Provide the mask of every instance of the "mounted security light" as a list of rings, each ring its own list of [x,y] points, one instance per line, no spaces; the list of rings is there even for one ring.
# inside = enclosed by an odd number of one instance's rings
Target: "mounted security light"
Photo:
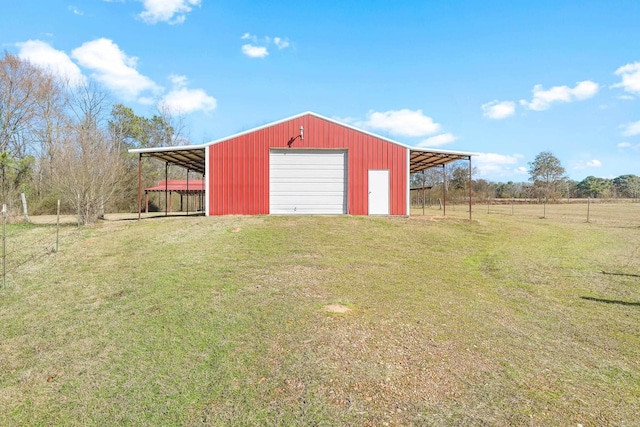
[[[300,138],[300,140],[304,140],[304,138],[303,134],[304,130],[303,126],[300,126],[299,131],[299,135],[295,136],[296,137],[291,137],[287,143],[288,147],[290,148],[295,140],[298,138]]]

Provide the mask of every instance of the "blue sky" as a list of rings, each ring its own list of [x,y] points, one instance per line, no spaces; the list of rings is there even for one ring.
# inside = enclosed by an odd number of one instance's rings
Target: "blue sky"
[[[590,175],[610,178],[629,173],[640,175],[640,1],[422,1],[332,0],[321,2],[241,0],[229,1],[199,0],[3,0],[0,10],[0,41],[3,49],[63,75],[76,85],[93,79],[111,94],[113,100],[133,108],[137,114],[151,116],[159,102],[183,116],[191,143],[198,144],[310,110],[410,145],[481,153],[474,161],[482,178],[497,181],[526,181],[528,165],[540,151],[552,151],[561,161],[571,178],[579,181]]]

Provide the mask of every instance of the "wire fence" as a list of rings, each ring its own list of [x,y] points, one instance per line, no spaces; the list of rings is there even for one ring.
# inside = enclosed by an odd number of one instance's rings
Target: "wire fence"
[[[543,219],[556,222],[593,224],[608,227],[626,227],[633,228],[640,227],[640,201],[608,202],[587,200],[569,203],[523,203],[519,201],[500,200],[499,202],[489,200],[483,203],[473,203],[472,208],[472,219],[479,220],[495,217],[512,217],[516,220],[521,219]],[[8,287],[7,279],[19,274],[22,268],[59,251],[60,247],[60,237],[67,239],[72,235],[71,230],[78,230],[77,222],[68,218],[61,224],[59,210],[57,215],[38,217],[37,221],[8,223],[9,216],[5,205],[3,205],[2,216],[2,236],[1,243],[2,259],[0,288]],[[469,219],[469,203],[439,203],[423,206],[411,206],[411,216],[446,217],[464,219]]]
[[[571,201],[571,203],[524,203],[520,201],[499,200],[501,201],[490,200],[483,203],[473,203],[472,208],[472,219],[480,219],[495,216],[511,216],[515,218],[543,219],[551,221],[570,223],[588,223],[606,226],[635,227],[640,227],[640,203],[632,200],[618,201],[605,201],[584,199],[579,201]],[[447,203],[444,207],[440,204],[427,205],[424,209],[420,206],[412,205],[411,216],[443,216],[455,218],[469,218],[469,204]]]
[[[58,200],[58,208],[57,215],[51,217],[46,220],[40,220],[36,223],[30,222],[9,222],[10,217],[6,205],[2,205],[1,271],[1,279],[0,286],[5,289],[8,285],[7,278],[19,273],[20,269],[29,264],[57,252],[60,247],[60,232],[61,228],[60,217],[60,203]],[[67,237],[68,233],[63,233],[63,237]],[[68,230],[68,225],[64,228]],[[73,229],[78,229],[74,225]]]

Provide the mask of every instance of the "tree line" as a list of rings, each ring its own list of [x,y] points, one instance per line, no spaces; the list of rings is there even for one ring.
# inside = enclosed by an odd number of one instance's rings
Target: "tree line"
[[[640,200],[640,177],[632,174],[625,174],[612,179],[589,176],[581,181],[572,180],[566,176],[566,171],[557,157],[550,152],[545,151],[538,154],[533,161],[529,163],[529,182],[494,182],[483,179],[471,179],[472,197],[476,200],[507,199],[520,199],[544,202],[575,198],[599,198],[603,199],[620,198]],[[415,190],[421,189],[427,205],[436,201],[442,196],[442,188],[445,182],[447,198],[454,201],[466,201],[469,193],[469,176],[468,163],[463,161],[449,163],[443,168],[432,168],[412,175],[411,187]],[[413,202],[422,203],[422,196],[418,195]],[[476,170],[471,175],[476,176]]]
[[[131,108],[112,102],[108,95],[93,83],[84,83],[67,81],[14,55],[5,52],[4,57],[0,58],[0,199],[12,210],[20,205],[20,193],[26,194],[32,213],[54,213],[60,199],[65,211],[78,214],[83,223],[91,223],[106,210],[135,210],[137,206],[137,158],[126,151],[133,148],[168,146],[187,143],[181,118],[173,116],[163,105],[149,118],[136,115]],[[154,183],[163,175],[160,164],[145,162],[145,186]]]

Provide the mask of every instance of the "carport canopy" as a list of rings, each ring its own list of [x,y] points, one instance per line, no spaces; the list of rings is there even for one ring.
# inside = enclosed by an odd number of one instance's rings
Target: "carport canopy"
[[[443,150],[437,150],[426,148],[420,148],[410,147],[410,172],[411,174],[442,165],[459,160],[467,160],[471,161],[471,156],[478,154],[474,153]]]
[[[194,145],[192,146],[160,147],[135,149],[129,150],[132,153],[136,153],[143,157],[155,158],[171,165],[175,165],[205,175],[205,145]],[[408,147],[410,151],[410,173],[414,173],[442,165],[459,160],[469,160],[476,153],[463,152],[444,150],[437,150],[426,148],[420,148]]]
[[[190,171],[194,171],[201,174],[205,175],[205,145],[188,146],[160,147],[133,149],[129,150],[129,152],[138,154],[142,157],[146,157],[155,158],[171,165],[179,166]]]

